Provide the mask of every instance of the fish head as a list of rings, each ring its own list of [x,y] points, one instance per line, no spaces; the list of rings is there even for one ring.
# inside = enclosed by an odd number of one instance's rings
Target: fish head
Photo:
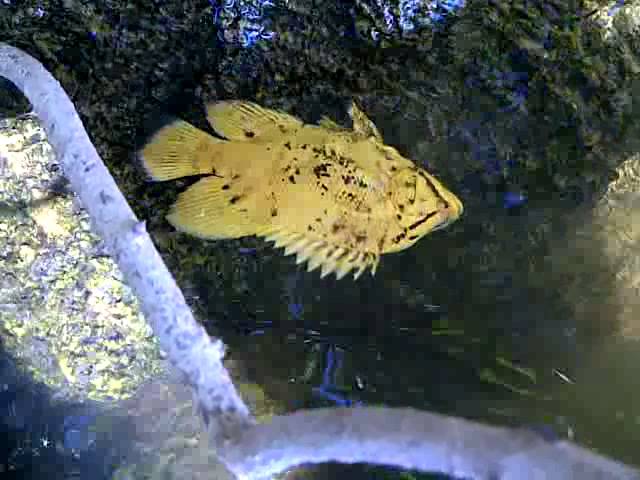
[[[406,248],[428,233],[445,228],[459,218],[463,212],[462,202],[439,181],[423,169],[416,167],[407,167],[399,170],[392,175],[387,194],[395,210],[397,220],[406,235],[404,240],[392,249],[399,250]]]

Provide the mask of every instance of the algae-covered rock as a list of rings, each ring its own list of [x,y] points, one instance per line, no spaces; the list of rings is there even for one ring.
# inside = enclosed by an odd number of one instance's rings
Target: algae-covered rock
[[[137,307],[137,302],[99,240],[91,231],[87,216],[67,189],[58,164],[42,129],[35,118],[25,115],[19,118],[2,120],[0,127],[0,156],[3,172],[0,178],[0,230],[3,240],[0,246],[0,269],[3,273],[0,288],[0,326],[6,347],[34,377],[52,388],[61,399],[108,401],[129,397],[143,381],[152,377],[159,372],[159,351],[152,332]]]
[[[94,478],[219,478],[233,478],[215,457],[193,403],[193,393],[167,365],[130,289],[123,283],[121,275],[96,236],[91,232],[89,219],[65,184],[55,157],[36,118],[30,115],[0,121],[0,228],[0,272],[0,415],[3,425],[21,432],[22,443],[0,467],[24,471],[28,463],[38,456],[41,472],[57,464],[54,475],[87,474]],[[249,382],[231,362],[226,362],[237,386],[260,422],[283,410],[257,385]]]

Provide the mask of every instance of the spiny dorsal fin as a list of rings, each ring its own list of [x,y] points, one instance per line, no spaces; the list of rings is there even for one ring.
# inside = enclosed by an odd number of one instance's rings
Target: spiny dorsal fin
[[[349,114],[353,123],[353,129],[356,134],[365,138],[374,137],[383,143],[382,137],[375,125],[357,105],[353,100],[349,112]]]
[[[326,245],[316,249],[316,250],[309,260],[308,259],[307,271],[310,272],[316,269],[324,264],[332,251],[332,246]]]
[[[287,256],[301,251],[305,247],[313,243],[312,239],[306,237],[302,237],[302,238],[292,243],[285,248],[284,255]]]
[[[303,237],[301,234],[291,233],[286,233],[288,234],[278,235],[276,239],[274,247],[277,248],[287,247],[301,239]]]
[[[331,253],[330,253],[325,262],[322,266],[321,274],[321,278],[337,270],[338,259],[342,257],[347,251],[347,249],[340,247],[335,247]]]
[[[282,228],[264,228],[255,234],[265,237],[267,241],[275,242],[275,248],[285,247],[284,255],[296,254],[296,264],[301,264],[307,262],[307,271],[310,272],[321,267],[321,278],[335,272],[337,279],[341,279],[355,268],[354,276],[356,280],[367,268],[371,268],[372,275],[374,275],[379,261],[379,255],[360,251],[352,251],[342,246],[332,245],[323,240],[311,238],[303,234],[292,233]]]
[[[350,257],[356,258],[352,251],[352,254],[346,257],[340,261],[337,265],[336,271],[336,275],[337,279],[341,279],[345,276],[356,266],[353,261],[354,260],[349,261]]]
[[[304,126],[303,122],[295,117],[284,112],[265,108],[251,102],[239,101],[221,101],[223,102],[212,103],[207,106],[207,117],[210,124],[217,133],[230,140],[242,141],[265,140],[294,132]]]
[[[300,264],[305,262],[315,254],[316,249],[326,244],[321,240],[316,240],[307,245],[302,246],[298,252],[296,252],[297,254],[296,264]]]
[[[368,265],[366,257],[366,254],[365,254],[361,252],[357,258],[356,261],[357,265],[357,269],[354,273],[354,280],[357,280],[365,270]]]

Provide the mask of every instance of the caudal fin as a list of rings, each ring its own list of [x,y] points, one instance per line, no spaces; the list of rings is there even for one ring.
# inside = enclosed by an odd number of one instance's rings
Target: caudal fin
[[[155,133],[148,142],[138,153],[141,164],[152,180],[159,181],[164,181],[192,175],[215,173],[214,162],[216,155],[215,151],[224,141],[216,138],[183,120],[175,120]]]

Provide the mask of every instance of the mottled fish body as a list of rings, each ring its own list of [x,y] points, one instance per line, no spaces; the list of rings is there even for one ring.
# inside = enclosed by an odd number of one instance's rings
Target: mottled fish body
[[[464,209],[460,200],[429,173],[401,155],[395,148],[385,145],[376,127],[354,103],[350,107],[353,129],[343,128],[325,117],[316,125],[306,124],[289,114],[264,108],[250,102],[224,101],[208,105],[207,116],[212,128],[225,139],[219,139],[182,120],[176,120],[158,131],[140,152],[141,162],[151,178],[157,182],[195,175],[205,176],[180,195],[167,218],[176,229],[205,239],[227,239],[256,235],[275,242],[276,247],[285,247],[285,255],[297,254],[297,263],[308,262],[309,272],[320,267],[322,277],[334,271],[339,279],[353,270],[356,279],[368,268],[375,273],[381,255],[406,249],[429,232],[443,228],[459,218]]]

